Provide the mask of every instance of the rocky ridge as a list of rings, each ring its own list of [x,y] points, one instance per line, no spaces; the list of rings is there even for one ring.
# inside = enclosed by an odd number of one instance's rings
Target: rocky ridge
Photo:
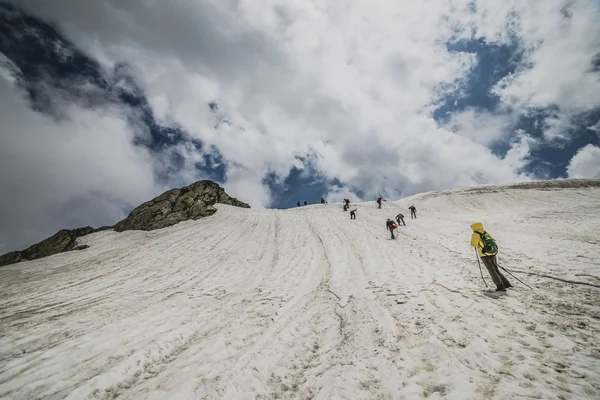
[[[66,229],[61,230],[54,235],[21,251],[13,251],[0,256],[0,266],[41,258],[71,250],[82,250],[88,246],[77,246],[77,238],[106,229],[113,229],[118,232],[130,230],[144,230],[148,231],[167,227],[186,220],[195,220],[212,215],[217,211],[213,204],[220,203],[250,209],[249,205],[229,196],[219,185],[211,181],[202,180],[180,189],[172,189],[149,201],[144,203],[137,207],[124,219],[112,227],[107,226],[95,229],[89,226],[70,230]]]
[[[214,182],[205,180],[197,182],[183,188],[170,190],[152,200],[142,204],[133,210],[127,218],[117,223],[114,227],[115,231],[120,232],[128,230],[154,230],[170,226],[186,220],[194,220],[212,215],[217,211],[213,204],[220,203],[250,209],[249,205],[229,196],[224,189]]]

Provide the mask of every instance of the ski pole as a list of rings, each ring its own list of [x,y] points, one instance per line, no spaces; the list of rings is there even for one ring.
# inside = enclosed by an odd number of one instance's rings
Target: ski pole
[[[477,253],[477,249],[475,249],[476,256],[478,263],[482,279],[483,280],[486,287],[488,287],[487,283],[485,281],[480,263],[479,257]]]
[[[533,290],[534,288],[528,285],[515,276],[509,271],[504,268],[499,266],[499,268],[500,268],[509,274],[518,281],[529,288]]]

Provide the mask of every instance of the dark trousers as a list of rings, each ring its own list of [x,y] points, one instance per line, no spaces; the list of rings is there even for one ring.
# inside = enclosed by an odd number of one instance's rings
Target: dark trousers
[[[356,219],[356,215],[354,211],[351,211],[350,214],[351,219]]]
[[[391,235],[391,239],[395,239],[394,230],[395,229],[391,227],[389,228]]]
[[[398,224],[400,225],[401,222],[402,224],[402,225],[406,226],[405,222],[404,222],[403,218],[399,217],[396,219]]]
[[[417,218],[416,213],[416,211],[411,210],[411,218],[415,218],[415,219]]]
[[[504,275],[500,271],[497,262],[496,256],[495,255],[491,256],[486,256],[480,257],[486,267],[493,281],[496,285],[498,289],[499,289],[511,286],[510,283]]]

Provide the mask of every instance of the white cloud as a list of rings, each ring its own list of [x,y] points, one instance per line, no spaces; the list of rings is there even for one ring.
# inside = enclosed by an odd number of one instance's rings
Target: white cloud
[[[461,112],[452,114],[446,126],[450,130],[460,135],[471,139],[473,142],[487,146],[492,142],[500,139],[510,133],[510,129],[514,123],[514,119],[512,114],[494,114],[490,112],[469,108]]]
[[[501,21],[511,13],[521,15],[518,19],[513,18],[512,34],[518,38],[524,58],[520,67],[514,75],[504,78],[495,89],[495,93],[499,95],[504,103],[520,111],[530,108],[558,107],[560,111],[553,120],[549,121],[544,134],[548,140],[565,139],[570,138],[571,119],[583,112],[600,107],[600,73],[592,70],[592,61],[600,52],[600,15],[592,0],[575,0],[567,2],[560,0],[549,0],[541,2],[522,2],[514,0],[505,2],[484,2],[488,12],[485,22],[490,23],[491,17]],[[485,34],[486,39],[493,40],[495,35],[489,31],[491,25],[483,24],[479,26]]]
[[[0,253],[20,248],[50,235],[63,228],[114,223],[124,216],[122,208],[138,204],[153,197],[159,189],[153,185],[151,158],[140,149],[131,144],[132,134],[120,112],[114,109],[90,111],[71,105],[65,106],[64,113],[70,119],[58,121],[30,110],[22,93],[10,80],[0,79],[0,118],[2,122],[0,134],[0,185],[2,192],[0,199],[0,218],[2,225],[0,232]]]
[[[57,24],[66,35],[109,67],[122,60],[131,63],[157,116],[163,121],[177,123],[208,145],[215,145],[230,163],[226,189],[255,208],[267,205],[271,194],[260,182],[268,171],[284,177],[299,155],[313,154],[321,174],[363,191],[367,201],[378,193],[390,198],[427,190],[529,179],[520,172],[532,140],[523,133],[504,158],[494,156],[486,146],[509,132],[516,114],[532,107],[561,106],[560,119],[547,128],[548,137],[563,136],[570,116],[600,104],[598,76],[588,72],[590,57],[598,50],[599,26],[593,5],[587,0],[570,1],[570,21],[561,17],[562,0],[538,2],[510,1],[432,0],[427,2],[357,1],[348,3],[320,0],[128,1],[106,0],[102,2],[19,0],[30,11]],[[502,81],[495,89],[502,101],[501,110],[514,110],[499,116],[471,108],[452,117],[449,127],[439,127],[432,118],[433,107],[444,94],[457,89],[457,83],[466,77],[476,61],[473,54],[449,52],[444,43],[454,38],[481,38],[490,43],[505,44],[517,37],[526,59],[513,76]],[[188,161],[181,177],[193,179],[191,166],[200,156],[190,149],[180,149]],[[232,124],[220,124],[215,130],[216,118],[207,105],[214,100]],[[339,187],[332,192],[347,193]],[[477,11],[469,11],[473,3]]]
[[[567,169],[569,179],[570,178],[600,178],[600,147],[595,146],[590,144],[580,149],[572,159]]]
[[[600,137],[600,119],[596,124],[588,127],[586,128],[594,132]]]
[[[504,161],[508,163],[509,167],[516,171],[517,171],[524,165],[524,161],[530,156],[530,151],[532,146],[536,144],[538,141],[525,133],[524,131],[520,130],[517,134],[514,141],[512,146],[505,156]]]

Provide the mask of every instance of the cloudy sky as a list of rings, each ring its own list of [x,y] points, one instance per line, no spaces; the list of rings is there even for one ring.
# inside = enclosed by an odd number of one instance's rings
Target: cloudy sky
[[[297,200],[372,200],[378,193],[392,200],[422,191],[538,179],[574,177],[600,177],[600,2],[593,0],[434,0],[412,1],[357,0],[350,2],[322,0],[102,0],[0,0],[0,253],[21,248],[65,228],[114,224],[135,206],[170,188],[185,185],[200,179],[214,179],[230,193],[257,208],[294,206]]]

